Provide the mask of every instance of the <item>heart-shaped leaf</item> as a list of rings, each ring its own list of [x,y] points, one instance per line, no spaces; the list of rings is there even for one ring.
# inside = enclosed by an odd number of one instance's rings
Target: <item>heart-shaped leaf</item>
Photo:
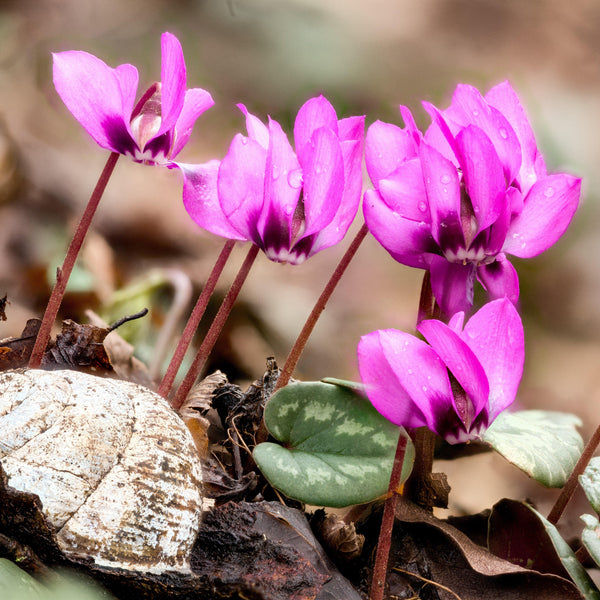
[[[562,487],[578,459],[583,447],[583,440],[575,428],[581,425],[580,419],[574,415],[557,412],[537,410],[528,410],[511,413],[501,413],[484,434],[483,439],[510,462],[547,487]]]
[[[379,414],[365,398],[348,387],[319,382],[291,383],[274,394],[265,407],[265,424],[273,436],[284,444],[260,443],[254,450],[255,461],[271,485],[290,497],[310,504],[334,507],[340,507],[371,501],[387,491],[399,435],[407,435],[405,431],[392,424]],[[402,481],[409,476],[414,460],[414,448],[409,439],[403,466]]]

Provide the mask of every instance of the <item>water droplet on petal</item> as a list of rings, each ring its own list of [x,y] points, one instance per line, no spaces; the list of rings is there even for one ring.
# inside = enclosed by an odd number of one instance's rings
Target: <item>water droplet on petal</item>
[[[479,111],[478,109],[474,109],[472,112],[473,116],[475,117],[479,116]]]
[[[303,173],[301,168],[291,170],[288,174],[288,183],[292,188],[297,189],[301,187],[303,183]]]
[[[422,390],[423,392],[427,392],[428,389],[427,386],[422,386]]]
[[[280,176],[280,172],[278,168],[275,166],[273,166],[272,173],[272,178],[273,180],[277,180]]]
[[[499,133],[502,138],[506,140],[507,138],[508,140],[508,134],[507,130],[503,127],[502,127],[499,129]]]
[[[248,141],[248,138],[246,137],[241,137],[241,141],[242,145],[247,145]]]
[[[450,175],[446,174],[443,174],[440,179],[441,183],[445,185],[450,183],[451,179]]]
[[[554,195],[555,191],[553,187],[550,186],[546,188],[544,192],[544,195],[548,198],[552,197]]]
[[[420,201],[422,202],[419,202],[418,207],[421,212],[425,212],[427,210],[427,206],[425,202],[424,201]]]

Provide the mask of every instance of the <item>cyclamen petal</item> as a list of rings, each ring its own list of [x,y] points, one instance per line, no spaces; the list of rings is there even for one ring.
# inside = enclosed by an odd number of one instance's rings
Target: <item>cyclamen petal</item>
[[[394,330],[378,330],[362,337],[357,350],[359,370],[367,397],[381,414],[399,426],[414,427],[424,425],[451,443],[464,442],[479,438],[496,417],[514,401],[522,374],[524,358],[523,327],[517,311],[508,299],[492,301],[470,318],[463,329],[464,313],[460,313],[447,325],[435,319],[421,322],[419,329],[427,339],[428,344],[408,334]],[[458,383],[451,385],[448,373],[452,373]]]
[[[134,152],[135,142],[131,136],[128,119],[125,115],[132,113],[138,82],[137,69],[131,65],[122,65],[117,69],[112,69],[99,59],[89,53],[78,51],[68,51],[53,54],[53,78],[55,87],[59,95],[69,110],[91,136],[101,147],[116,152],[125,153]]]
[[[358,346],[358,354],[360,375],[370,401],[381,414],[395,424],[410,427],[426,426],[435,430],[437,417],[436,406],[445,401],[449,402],[451,397],[451,387],[442,361],[428,345],[408,334],[394,330],[380,330],[362,337]],[[427,372],[417,366],[423,363],[428,365]],[[444,410],[452,408],[448,404]]]
[[[523,258],[533,257],[547,249],[559,240],[572,220],[580,199],[581,180],[563,173],[547,175],[543,158],[536,145],[533,133],[524,111],[511,85],[505,82],[493,88],[484,98],[473,86],[457,85],[450,107],[443,111],[428,103],[423,103],[433,122],[423,135],[416,130],[409,112],[402,112],[408,124],[405,130],[386,123],[376,122],[367,131],[367,169],[375,188],[363,205],[366,222],[371,232],[393,257],[401,263],[430,270],[433,293],[444,315],[449,319],[455,311],[467,311],[472,307],[474,280],[481,282],[491,298],[506,297],[517,303],[519,288],[516,272],[506,257],[508,253]],[[422,221],[428,231],[421,231],[413,222],[420,202],[415,191],[412,211],[398,208],[409,195],[405,190],[420,188],[415,183],[416,168],[400,168],[412,160],[420,162],[429,218]],[[407,135],[415,146],[414,155],[409,155]]]
[[[310,100],[300,109],[295,126],[296,149],[294,149],[279,124],[270,118],[268,127],[242,105],[237,105],[245,116],[248,136],[236,135],[219,167],[218,180],[210,206],[219,206],[222,212],[216,221],[227,220],[236,231],[260,247],[272,261],[299,264],[315,253],[336,244],[344,237],[358,209],[362,187],[361,169],[364,127],[364,117],[354,117],[338,120],[330,103],[321,96]],[[196,181],[189,180],[186,185],[193,187]]]
[[[376,185],[380,180],[388,177],[403,162],[416,156],[415,142],[410,132],[393,125],[377,121],[368,128],[365,145],[365,159],[368,172],[372,182]]]
[[[186,71],[182,48],[176,37],[169,33],[164,33],[161,38],[162,59],[161,74],[161,83],[155,83],[144,93],[138,105],[134,108],[138,82],[138,71],[131,65],[121,65],[113,69],[94,56],[84,52],[67,51],[53,54],[53,67],[55,88],[66,106],[92,137],[102,147],[128,156],[137,162],[174,167],[173,160],[182,149],[189,138],[192,127],[198,116],[214,103],[209,93],[199,88],[186,91]]]
[[[247,239],[244,235],[234,228],[226,218],[218,204],[217,183],[220,161],[214,160],[204,164],[192,164],[176,163],[184,178],[183,199],[184,207],[190,216],[197,224],[213,234],[235,240],[243,240]]]
[[[186,88],[186,69],[182,47],[176,37],[169,33],[164,33],[161,38],[161,52],[162,56],[161,71],[161,120],[160,127],[156,135],[157,137],[174,128],[183,108]]]
[[[522,212],[514,218],[510,226],[503,249],[506,252],[522,258],[527,258],[535,256],[548,249],[563,235],[571,221],[578,206],[581,190],[581,179],[565,174],[555,174],[538,181],[532,186],[524,200]]]

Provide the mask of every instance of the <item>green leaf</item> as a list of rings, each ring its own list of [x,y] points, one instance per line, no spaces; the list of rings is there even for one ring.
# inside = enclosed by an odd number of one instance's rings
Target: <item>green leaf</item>
[[[45,579],[45,586],[40,583],[12,562],[6,559],[0,559],[0,599],[5,600],[114,600],[112,595],[101,588],[93,581],[86,577],[77,576],[73,573],[67,572],[53,573]]]
[[[583,474],[579,476],[579,481],[589,501],[596,513],[600,513],[600,457],[594,457],[589,462]]]
[[[538,410],[527,410],[511,413],[504,412],[500,414],[485,433],[483,439],[510,462],[547,487],[562,487],[576,463],[583,448],[583,440],[575,428],[581,425],[580,419],[574,415],[564,413]]]
[[[6,559],[0,559],[0,598],[14,600],[35,600],[44,598],[48,591],[42,585],[12,562]]]
[[[576,557],[574,553],[568,544],[562,537],[554,525],[548,521],[538,512],[534,508],[529,507],[532,512],[537,516],[544,526],[562,564],[569,574],[586,600],[600,600],[600,592],[585,569]]]
[[[347,387],[321,382],[291,383],[275,393],[269,400],[265,408],[265,424],[274,437],[284,443],[286,447],[271,443],[260,443],[254,450],[255,461],[271,485],[290,497],[314,505],[340,507],[371,501],[387,491],[399,434],[408,436],[404,430],[390,423],[375,410],[368,400]],[[414,460],[414,448],[409,439],[403,466],[402,481],[409,476]]]
[[[600,566],[600,523],[597,517],[587,514],[585,514],[580,517],[584,523],[585,527],[582,533],[582,542],[595,562]]]

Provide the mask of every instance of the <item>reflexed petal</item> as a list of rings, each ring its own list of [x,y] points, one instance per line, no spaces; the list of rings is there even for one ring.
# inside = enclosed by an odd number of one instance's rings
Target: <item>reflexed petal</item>
[[[364,130],[365,116],[355,116],[342,119],[338,121],[338,135],[341,142],[350,141],[359,142],[360,149],[362,149],[364,140]],[[361,161],[362,159],[362,153],[361,155]]]
[[[376,190],[367,190],[364,195],[363,208],[365,221],[370,231],[383,247],[399,262],[406,265],[419,268],[427,268],[428,264],[424,253],[439,251],[431,235],[431,230],[427,223],[410,220],[403,217],[391,209]]]
[[[399,331],[389,330],[385,332],[381,331],[376,331],[362,337],[358,345],[357,353],[360,376],[365,388],[367,396],[373,405],[385,418],[398,425],[408,425],[414,427],[427,426],[427,419],[416,406],[406,391],[402,387],[394,370],[385,354],[381,344],[381,337],[384,333],[397,338],[397,343],[402,345],[404,337],[409,335]]]
[[[184,104],[175,127],[175,137],[170,157],[173,158],[178,155],[189,139],[192,129],[197,118],[214,104],[212,97],[207,91],[198,88],[186,90]]]
[[[305,146],[310,143],[314,132],[319,129],[324,127],[330,129],[337,137],[338,133],[338,120],[335,110],[328,100],[323,95],[310,99],[300,108],[295,121],[294,130],[294,135],[295,147],[298,154],[305,151]]]
[[[184,206],[189,215],[198,225],[214,234],[231,239],[240,240],[247,239],[234,229],[226,218],[221,209],[217,193],[217,179],[220,161],[214,160],[204,164],[193,164],[174,163],[181,171],[184,177],[183,200]]]
[[[469,429],[472,421],[483,411],[487,411],[489,388],[488,381],[484,370],[478,359],[470,348],[456,331],[440,321],[436,320],[427,320],[420,323],[418,329],[445,364],[465,391],[473,406],[473,413],[469,422],[465,424],[467,430]],[[456,412],[460,417],[460,410]]]
[[[375,121],[367,130],[365,149],[365,158],[368,175],[376,188],[380,180],[386,177],[395,170],[402,162],[415,156],[414,142],[410,133],[397,126],[379,121]]]
[[[362,337],[358,347],[358,360],[361,379],[365,385],[367,395],[374,406],[382,415],[395,424],[410,427],[427,426],[433,430],[438,419],[438,413],[446,414],[451,408],[452,393],[444,364],[429,346],[411,335],[395,330],[379,330]]]
[[[521,148],[518,137],[506,117],[497,109],[489,105],[477,89],[472,86],[462,84],[457,86],[452,102],[453,113],[461,125],[465,127],[472,124],[483,130],[492,142],[503,165],[507,184],[511,183],[518,174],[521,163]]]
[[[301,185],[290,186],[290,180],[294,174],[299,175],[301,166],[287,138],[280,125],[275,121],[269,119],[269,130],[270,140],[266,158],[264,180],[264,200],[258,223],[258,231],[265,244],[265,249],[271,249],[277,252],[282,249],[289,250],[292,239],[294,216],[301,190]]]
[[[346,141],[341,144],[342,153],[344,157],[349,154],[358,156],[358,165],[345,176],[345,182],[342,200],[335,215],[327,225],[312,235],[303,237],[298,243],[298,247],[302,247],[307,258],[324,249],[331,247],[343,239],[354,219],[360,202],[362,187],[362,173],[360,167],[362,156],[362,150],[360,142]],[[352,158],[344,158],[344,164],[345,170],[352,169],[349,165],[353,162]]]
[[[526,194],[539,175],[546,176],[545,167],[541,174],[536,164],[539,155],[533,131],[525,112],[514,90],[507,80],[493,87],[486,95],[485,99],[489,104],[497,109],[506,117],[517,136],[522,150],[522,159],[518,177],[522,193]]]
[[[138,84],[138,76],[136,68],[131,65],[122,65],[116,69],[109,68],[103,61],[88,53],[77,51],[68,51],[53,54],[53,75],[55,88],[68,109],[98,144],[102,147],[116,152],[133,154],[136,145],[131,135],[129,124]]]
[[[555,174],[538,181],[534,184],[525,198],[522,212],[511,223],[503,251],[522,258],[529,258],[537,255],[551,247],[564,233],[571,221],[579,203],[582,180],[566,174]]]
[[[411,112],[408,107],[401,105],[399,109],[405,125],[405,131],[411,134],[414,144],[414,154],[416,155],[418,151],[418,147],[423,139],[423,135],[418,128],[414,119]]]
[[[485,370],[490,385],[489,410],[489,422],[493,421],[497,415],[514,401],[522,375],[524,360],[524,336],[522,323],[517,311],[511,302],[506,299],[500,299],[488,303],[470,318],[465,327],[462,337],[476,355]]]
[[[186,87],[186,69],[181,45],[175,36],[167,32],[162,34],[161,39],[162,60],[161,67],[161,124],[155,138],[174,128],[183,107]]]
[[[424,137],[424,142],[434,148],[448,160],[458,167],[457,151],[455,137],[460,130],[460,126],[452,120],[448,110],[443,113],[433,105],[427,102],[422,102],[423,106],[432,119],[432,123],[426,131]]]
[[[459,246],[464,247],[465,243],[460,218],[460,190],[457,171],[454,165],[433,148],[423,143],[420,148],[420,155],[424,181],[427,194],[432,226],[432,235],[443,249],[448,246],[453,249]]]
[[[476,267],[471,263],[466,264],[449,262],[443,257],[433,255],[430,260],[431,283],[433,294],[445,315],[451,315],[460,311],[468,311],[473,304],[473,290]]]
[[[477,233],[485,229],[495,222],[502,211],[506,187],[502,165],[493,144],[484,132],[477,127],[471,125],[462,129],[456,137],[456,142],[466,188],[471,201],[478,227]]]
[[[342,152],[338,138],[330,129],[324,128],[316,131],[313,136],[311,144],[305,145],[303,150],[298,153],[304,176],[304,186],[303,193],[305,228],[303,235],[309,235],[317,232],[329,224],[334,218],[341,204],[344,191],[344,166]]]
[[[427,196],[424,183],[421,162],[417,159],[411,159],[402,164],[387,178],[380,181],[379,192],[387,204],[392,210],[405,218],[415,221],[424,221],[429,224],[431,220]]]
[[[257,142],[267,151],[269,144],[269,131],[266,125],[258,118],[250,113],[249,113],[244,104],[237,104],[237,107],[242,111],[246,118],[246,124],[248,135],[249,137]]]
[[[440,426],[454,420],[451,416],[453,412],[453,395],[445,364],[433,349],[421,340],[411,335],[405,334],[400,338],[394,330],[383,330],[380,336],[380,342],[382,350],[400,383],[402,387],[409,395],[414,403],[425,417],[429,428],[433,431],[442,433]]]
[[[315,234],[300,241],[300,245],[305,247],[307,258],[320,251],[336,244],[343,239],[356,215],[362,194],[363,179],[362,172],[362,163],[364,139],[364,116],[344,118],[338,122],[338,128],[344,168],[344,189],[341,203],[332,221]]]
[[[263,206],[266,151],[254,140],[238,134],[234,137],[227,154],[221,163],[218,179],[218,193],[220,205],[225,216],[236,230],[245,238],[253,241],[262,248],[262,240],[258,233],[257,222]]]
[[[492,299],[507,297],[513,304],[517,303],[519,296],[519,282],[517,273],[512,264],[506,258],[502,253],[497,256],[495,261],[487,265],[480,266],[477,271],[477,277]]]

